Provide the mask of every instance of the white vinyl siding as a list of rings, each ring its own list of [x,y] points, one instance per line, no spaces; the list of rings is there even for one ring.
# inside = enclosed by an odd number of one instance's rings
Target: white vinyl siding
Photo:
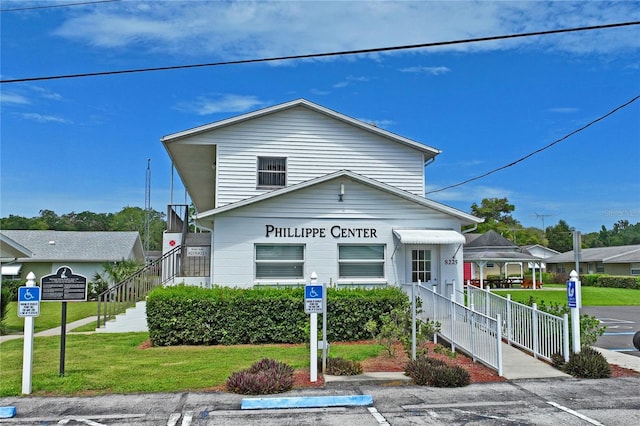
[[[217,207],[264,193],[265,189],[256,189],[255,170],[257,157],[287,157],[287,185],[292,185],[344,169],[352,171],[394,186],[419,196],[424,196],[424,161],[423,152],[303,108],[296,108],[268,116],[257,118],[241,124],[220,129],[194,137],[193,143],[216,143],[218,156],[217,163]]]

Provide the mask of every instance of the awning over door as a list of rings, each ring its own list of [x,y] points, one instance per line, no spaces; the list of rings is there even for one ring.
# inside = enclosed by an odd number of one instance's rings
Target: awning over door
[[[21,263],[17,265],[5,265],[1,266],[1,275],[6,276],[15,276],[19,275],[22,267]]]
[[[458,232],[451,230],[416,229],[394,229],[393,232],[398,238],[402,244],[465,244],[465,237]]]

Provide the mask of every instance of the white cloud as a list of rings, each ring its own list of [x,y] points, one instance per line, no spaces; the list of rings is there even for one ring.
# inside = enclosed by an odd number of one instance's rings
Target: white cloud
[[[65,124],[71,124],[71,121],[65,119],[61,117],[36,113],[23,113],[19,114],[23,119],[34,121],[41,123],[46,123],[51,122]]]
[[[205,96],[199,96],[194,100],[181,102],[177,104],[175,108],[181,111],[189,113],[194,113],[198,115],[207,115],[219,113],[232,113],[243,112],[266,105],[267,104],[254,96],[250,96],[229,94],[217,95],[209,97]]]
[[[31,103],[29,99],[24,96],[20,94],[3,91],[0,94],[0,101],[2,104],[25,105],[27,105]]]
[[[630,21],[640,16],[640,2],[467,2],[327,2],[323,1],[283,2],[234,1],[218,2],[173,1],[151,2],[136,1],[105,4],[101,7],[77,9],[68,12],[70,17],[55,31],[56,35],[90,45],[110,49],[130,48],[139,51],[167,52],[182,55],[208,55],[213,58],[225,60],[268,57],[410,45],[536,31]],[[438,47],[437,50],[473,51],[478,50],[513,49],[523,45],[574,53],[613,52],[640,48],[640,39],[637,27],[621,28]],[[431,52],[437,49],[423,50],[412,52]]]
[[[575,113],[579,111],[579,109],[574,107],[553,107],[555,108],[550,108],[549,111],[553,113],[558,113],[562,114]]]
[[[414,73],[427,74],[436,76],[445,74],[451,71],[448,67],[443,66],[433,67],[419,66],[414,67],[409,67],[400,69],[401,72]]]

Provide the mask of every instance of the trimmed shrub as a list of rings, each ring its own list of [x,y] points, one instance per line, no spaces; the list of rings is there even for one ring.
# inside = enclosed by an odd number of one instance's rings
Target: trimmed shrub
[[[156,288],[147,297],[146,309],[150,340],[154,346],[191,345],[290,343],[302,343],[307,341],[309,336],[305,331],[310,316],[304,312],[304,291],[303,287],[291,288],[267,288],[239,289],[220,287],[209,289],[182,285],[173,287]],[[379,320],[382,315],[396,308],[408,305],[408,297],[398,288],[391,288],[368,290],[364,289],[346,290],[328,289],[328,341],[351,341],[368,339],[369,335],[365,328],[366,322],[371,319]]]
[[[6,327],[4,323],[7,313],[8,309],[8,305],[11,300],[10,290],[4,286],[0,288],[0,335],[4,335],[6,331],[5,329]]]
[[[470,375],[464,368],[457,366],[448,366],[445,361],[428,357],[418,357],[417,359],[409,362],[405,369],[405,374],[412,378],[415,384],[422,386],[427,385],[438,387],[458,387],[467,386],[470,382]]]
[[[597,286],[601,287],[618,288],[640,289],[638,278],[630,276],[615,276],[601,275],[597,280]]]
[[[469,385],[470,381],[470,375],[465,369],[459,366],[441,366],[439,367],[434,367],[431,374],[431,385],[437,387],[463,387]]]
[[[363,370],[362,366],[359,362],[345,359],[343,358],[338,357],[334,358],[327,358],[326,372],[327,374],[339,376],[349,376],[362,374]]]
[[[560,370],[564,370],[565,363],[564,356],[560,353],[557,352],[553,354],[552,353],[551,358],[552,366],[557,369]]]
[[[575,377],[582,378],[596,379],[601,378],[607,378],[611,376],[611,369],[606,359],[601,353],[589,346],[584,346],[579,353],[570,354],[569,360],[564,366],[564,371],[569,374]]]
[[[262,395],[286,392],[292,389],[294,382],[294,369],[290,366],[284,363],[272,359],[265,358],[253,364],[250,368],[233,373],[227,380],[226,384],[229,391],[240,394],[251,395]]]

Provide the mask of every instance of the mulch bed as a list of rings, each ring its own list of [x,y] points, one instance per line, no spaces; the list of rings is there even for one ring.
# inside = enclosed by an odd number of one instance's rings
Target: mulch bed
[[[504,377],[498,376],[497,372],[472,359],[461,353],[456,353],[455,357],[448,356],[444,351],[437,353],[437,345],[431,342],[427,342],[428,357],[441,359],[453,366],[460,366],[469,372],[472,383],[486,383],[507,381]],[[409,359],[401,345],[397,344],[392,348],[395,355],[391,356],[385,351],[376,357],[367,359],[361,362],[364,372],[404,372]],[[298,389],[305,388],[320,388],[324,386],[324,379],[320,371],[316,382],[310,382],[310,374],[308,369],[300,369],[295,371],[295,381],[294,388]],[[612,377],[616,378],[625,377],[640,377],[640,372],[611,364]],[[341,343],[342,344],[371,344],[371,340],[355,342]],[[139,349],[145,349],[151,346],[148,340],[139,345]],[[225,391],[225,384],[210,390]]]

